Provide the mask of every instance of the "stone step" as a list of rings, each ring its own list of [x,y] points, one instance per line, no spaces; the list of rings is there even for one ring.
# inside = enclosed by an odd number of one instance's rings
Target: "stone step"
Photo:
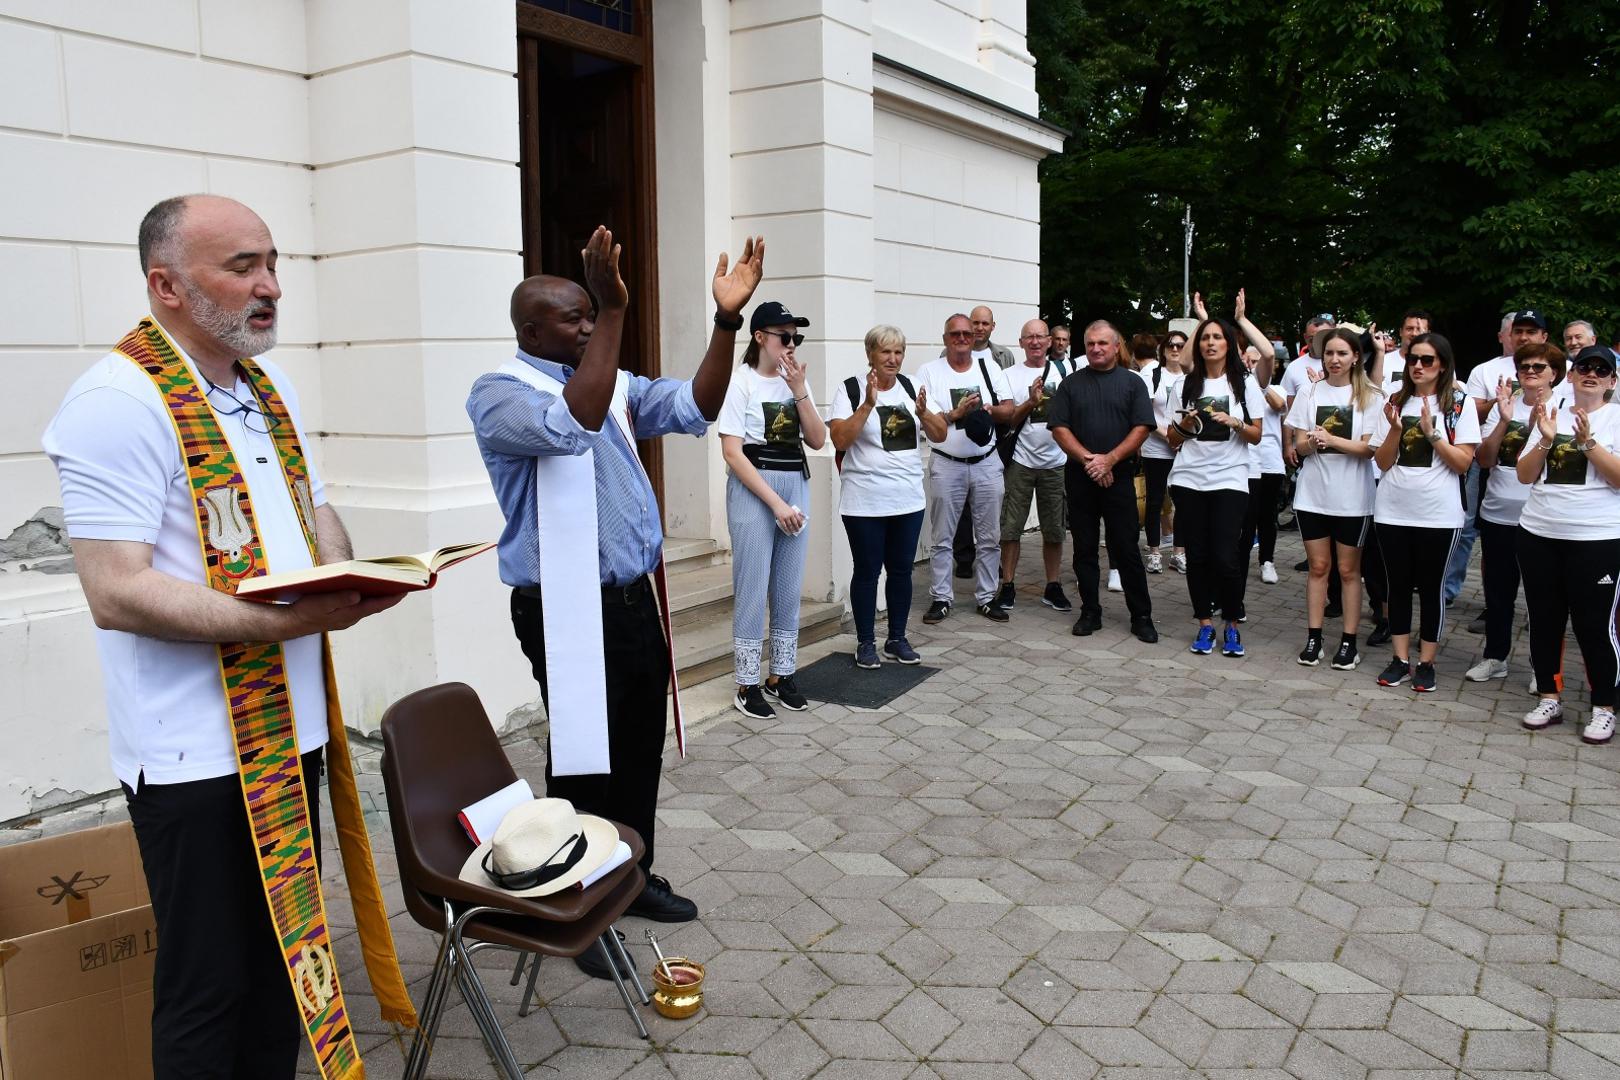
[[[674,624],[676,663],[682,687],[688,687],[731,674],[733,667],[732,605],[729,595],[726,600],[688,611],[677,617]],[[844,609],[843,603],[825,603],[803,600],[800,609],[800,647],[840,633]]]
[[[667,576],[672,622],[678,626],[686,613],[729,601],[733,594],[732,567],[729,563],[698,565],[695,560],[689,560],[679,569],[671,570]]]
[[[672,588],[674,575],[678,572],[713,565],[729,563],[729,551],[721,549],[720,543],[712,538],[698,538],[666,536],[664,546],[666,572],[670,575]]]

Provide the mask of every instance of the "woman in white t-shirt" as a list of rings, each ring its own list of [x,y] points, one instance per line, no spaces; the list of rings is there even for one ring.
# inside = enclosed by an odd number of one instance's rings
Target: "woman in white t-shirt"
[[[1453,351],[1447,338],[1433,333],[1417,336],[1408,348],[1401,389],[1392,394],[1377,418],[1371,440],[1381,475],[1373,514],[1388,578],[1388,613],[1394,656],[1377,680],[1382,686],[1395,686],[1411,677],[1414,692],[1435,691],[1434,661],[1444,624],[1444,605],[1441,591],[1445,569],[1465,517],[1460,477],[1466,474],[1480,439],[1477,412],[1456,382]],[[1415,670],[1410,663],[1413,588],[1420,599],[1420,652]]]
[[[797,330],[810,324],[776,301],[758,305],[751,317],[751,339],[730,384],[717,424],[728,474],[726,506],[732,549],[734,596],[734,655],[737,689],[734,706],[746,715],[765,720],[776,716],[765,695],[794,712],[808,707],[795,682],[801,584],[808,541],[804,508],[808,503],[808,466],[804,448],[821,449],[827,432],[807,389],[805,369],[793,353],[804,337]],[[769,680],[761,685],[767,605],[770,613]]]
[[[898,328],[881,324],[868,331],[864,342],[869,368],[864,378],[849,377],[834,390],[828,431],[839,457],[840,511],[853,556],[850,602],[857,639],[855,665],[873,670],[882,664],[875,640],[876,599],[879,574],[886,571],[887,633],[882,652],[903,665],[921,662],[905,636],[912,597],[912,573],[925,507],[918,414],[926,405],[926,388],[914,386],[901,372],[907,341]]]
[[[1158,346],[1158,364],[1145,376],[1153,406],[1155,427],[1148,435],[1140,450],[1144,483],[1144,527],[1148,553],[1145,566],[1148,573],[1161,573],[1163,568],[1162,545],[1172,546],[1171,566],[1184,574],[1186,567],[1185,554],[1173,539],[1173,503],[1168,496],[1168,481],[1176,455],[1168,441],[1168,430],[1180,401],[1180,390],[1184,376],[1181,361],[1188,338],[1179,331],[1171,331]]]
[[[1214,650],[1215,634],[1212,617],[1218,599],[1226,625],[1222,645],[1223,656],[1240,657],[1245,653],[1237,626],[1243,603],[1243,525],[1248,496],[1249,448],[1260,441],[1263,398],[1253,379],[1247,378],[1241,357],[1241,339],[1235,326],[1221,318],[1202,319],[1193,336],[1193,357],[1179,397],[1179,407],[1167,440],[1177,453],[1169,481],[1177,512],[1177,537],[1186,550],[1188,592],[1199,629],[1189,651],[1205,656]]]
[[[1469,681],[1481,682],[1506,677],[1521,575],[1516,552],[1519,518],[1531,486],[1520,481],[1516,469],[1518,457],[1534,429],[1531,417],[1535,405],[1557,404],[1569,389],[1563,385],[1567,361],[1564,352],[1546,342],[1524,345],[1513,354],[1515,378],[1497,378],[1493,406],[1486,416],[1476,459],[1482,471],[1488,470],[1484,496],[1480,501],[1477,525],[1482,551],[1481,576],[1486,602],[1483,657],[1465,676]],[[1515,393],[1515,381],[1522,390]]]
[[[1620,578],[1620,408],[1607,400],[1616,386],[1614,354],[1598,344],[1581,349],[1570,361],[1571,405],[1538,405],[1532,413],[1535,434],[1520,453],[1516,467],[1519,480],[1532,485],[1520,516],[1517,548],[1529,618],[1531,655],[1542,699],[1522,722],[1527,729],[1538,730],[1563,719],[1558,687],[1566,622],[1572,622],[1591,686],[1592,715],[1581,736],[1590,744],[1609,743],[1615,733],[1615,690],[1620,657],[1615,635],[1616,580]]]
[[[1357,645],[1362,593],[1361,570],[1363,549],[1371,532],[1375,493],[1370,437],[1381,410],[1383,396],[1370,380],[1362,363],[1357,336],[1348,329],[1327,330],[1322,347],[1324,378],[1302,387],[1286,420],[1295,437],[1295,451],[1300,460],[1293,505],[1309,565],[1307,585],[1307,643],[1297,659],[1301,665],[1316,666],[1322,659],[1324,615],[1328,596],[1328,582],[1335,554],[1342,588],[1343,626],[1341,641],[1330,664],[1338,670],[1353,670],[1361,661]]]
[[[1278,576],[1274,565],[1277,534],[1277,502],[1286,477],[1282,449],[1283,418],[1287,408],[1286,400],[1277,385],[1258,382],[1263,355],[1258,347],[1251,344],[1244,349],[1243,356],[1246,370],[1254,377],[1262,395],[1262,434],[1260,442],[1250,448],[1249,477],[1249,496],[1242,546],[1245,586],[1250,555],[1258,549],[1261,579],[1265,584],[1278,584]]]

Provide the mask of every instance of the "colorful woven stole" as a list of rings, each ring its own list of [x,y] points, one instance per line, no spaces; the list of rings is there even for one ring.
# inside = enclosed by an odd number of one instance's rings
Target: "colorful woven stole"
[[[364,1075],[333,958],[307,801],[319,795],[305,790],[284,655],[280,642],[219,644],[222,685],[229,710],[241,784],[272,922],[285,956],[290,984],[321,1072],[325,1080],[354,1080]],[[167,407],[180,444],[192,491],[208,586],[233,595],[239,581],[269,572],[248,489],[213,411],[186,363],[151,319],[144,320],[115,347],[149,374]],[[327,642],[323,642],[330,748],[327,759],[335,824],[368,973],[384,1019],[414,1027],[417,1019],[399,970],[356,789]],[[273,385],[252,360],[239,360],[255,396],[269,417],[282,471],[313,560],[318,563],[314,511],[306,465],[294,424]]]

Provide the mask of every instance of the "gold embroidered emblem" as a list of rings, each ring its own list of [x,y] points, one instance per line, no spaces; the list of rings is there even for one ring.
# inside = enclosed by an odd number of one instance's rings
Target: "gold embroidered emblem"
[[[307,1016],[314,1016],[323,1011],[336,995],[336,980],[335,967],[327,948],[314,944],[306,946],[299,962],[294,969],[294,985],[296,995]]]
[[[209,546],[222,555],[220,570],[228,578],[238,579],[248,576],[255,569],[255,559],[251,546],[254,537],[241,508],[237,490],[227,485],[206,490],[201,498],[207,517],[207,537]]]

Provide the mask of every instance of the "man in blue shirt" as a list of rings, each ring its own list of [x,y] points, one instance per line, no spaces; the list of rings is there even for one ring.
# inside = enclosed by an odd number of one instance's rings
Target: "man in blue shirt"
[[[620,251],[608,230],[599,226],[582,252],[589,293],[568,279],[545,275],[527,278],[515,288],[510,306],[520,361],[563,386],[561,395],[541,391],[524,379],[506,372],[487,373],[475,382],[467,403],[478,446],[506,520],[498,550],[500,575],[512,587],[511,612],[514,628],[549,706],[540,569],[538,457],[593,455],[610,773],[554,776],[555,746],[548,746],[547,795],[569,799],[579,810],[626,823],[644,840],[648,885],[627,913],[670,923],[695,919],[696,905],[673,892],[667,880],[650,872],[654,853],[654,820],[667,722],[665,694],[670,682],[669,656],[649,574],[661,563],[663,536],[656,496],[619,422],[610,416],[628,295],[618,267]],[[634,438],[647,439],[678,432],[701,436],[719,413],[728,387],[741,313],[763,275],[764,238],[748,239],[734,268],[722,253],[713,280],[715,331],[693,380],[627,378],[626,397]],[[606,963],[591,951],[575,962],[589,974],[609,979]]]

